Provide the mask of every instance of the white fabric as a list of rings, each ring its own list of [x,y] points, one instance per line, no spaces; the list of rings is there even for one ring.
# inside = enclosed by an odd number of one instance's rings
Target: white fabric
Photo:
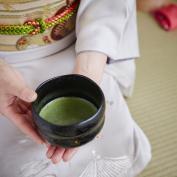
[[[124,59],[129,58],[134,58],[139,56],[138,40],[137,36],[136,15],[136,0],[81,0],[81,2],[78,13],[77,17],[76,30],[77,41],[75,50],[77,54],[84,51],[96,51],[104,53],[110,58],[114,60]],[[0,51],[0,57],[3,57],[15,59],[18,57],[26,59],[32,59],[47,56],[57,52],[63,49],[67,46],[73,42],[73,36],[70,35],[64,39],[52,44],[48,45],[44,47],[38,47],[33,49],[29,49],[25,51],[15,52],[4,52]],[[29,51],[32,55],[27,55]]]
[[[104,127],[100,134],[100,137],[89,143],[81,147],[79,151],[72,160],[70,163],[61,163],[57,165],[53,165],[48,162],[45,156],[45,147],[37,145],[27,138],[5,118],[1,117],[0,120],[0,177],[50,177],[54,176],[61,177],[79,177],[91,160],[94,160],[93,153],[96,153],[101,158],[116,158],[129,157],[131,160],[131,166],[128,168],[127,177],[134,177],[143,170],[150,160],[151,156],[151,151],[149,143],[146,137],[142,131],[134,121],[128,109],[126,102],[123,97],[120,87],[129,90],[127,87],[131,87],[134,82],[134,77],[135,71],[134,60],[130,60],[125,62],[119,62],[115,64],[108,65],[105,70],[101,87],[103,90],[107,101],[106,120]],[[10,58],[5,60],[22,73],[28,83],[35,88],[42,82],[49,78],[60,75],[71,73],[73,68],[75,55],[74,46],[71,47],[59,53],[46,58],[26,61],[19,60],[15,63]],[[104,166],[100,166],[100,168],[104,168]],[[119,177],[117,176],[110,176],[113,177]]]
[[[137,36],[136,9],[136,0],[81,0],[81,4],[79,10],[77,20],[76,32],[77,38],[76,49],[76,53],[84,51],[99,51],[106,54],[110,58],[116,60],[120,59],[133,58],[139,56],[138,40]]]
[[[20,51],[8,52],[4,52],[0,51],[0,58],[7,59],[7,60],[11,60],[11,63],[16,63],[16,61],[23,60],[21,61],[31,60],[44,57],[57,53],[57,52],[62,50],[66,48],[70,45],[75,41],[75,34],[74,32],[69,35],[61,40],[51,44],[44,46],[35,48],[27,49],[29,50]]]

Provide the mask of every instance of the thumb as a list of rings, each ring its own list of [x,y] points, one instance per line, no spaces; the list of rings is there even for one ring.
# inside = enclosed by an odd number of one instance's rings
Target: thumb
[[[17,88],[15,92],[15,96],[16,96],[22,100],[28,102],[32,102],[36,100],[37,96],[36,92],[29,88],[30,87],[25,86],[24,87],[18,88]]]

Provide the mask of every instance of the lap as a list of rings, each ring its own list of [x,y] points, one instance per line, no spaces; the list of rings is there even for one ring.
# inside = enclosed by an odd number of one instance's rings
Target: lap
[[[78,177],[88,164],[93,158],[93,151],[103,158],[115,158],[124,156],[135,157],[136,145],[134,133],[139,134],[143,134],[135,125],[123,96],[117,80],[111,73],[105,71],[101,85],[101,87],[105,95],[107,104],[106,115],[106,121],[103,129],[100,134],[100,136],[93,141],[82,147],[70,163],[62,163],[57,166],[53,166],[46,160],[45,153],[45,147],[35,145],[34,143],[22,134],[10,123],[4,118],[0,119],[0,128],[2,132],[0,136],[0,157],[2,165],[0,167],[0,171],[3,177],[7,177],[11,176],[15,177],[19,176],[20,169],[23,174],[23,177],[27,177],[42,170],[38,176],[41,177],[45,174],[55,174],[59,177],[70,177],[68,176]],[[34,88],[35,88],[42,82],[52,77],[71,73],[73,68],[75,55],[73,46],[66,50],[68,51],[64,51],[52,56],[43,59],[21,62],[13,64],[13,66],[20,70],[28,83]],[[143,135],[139,137],[138,141],[142,141],[146,138]],[[36,171],[35,173],[35,167],[37,167]]]

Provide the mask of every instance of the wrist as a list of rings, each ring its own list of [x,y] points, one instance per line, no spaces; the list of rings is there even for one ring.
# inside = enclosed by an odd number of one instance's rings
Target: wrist
[[[101,81],[103,72],[106,64],[107,58],[107,56],[101,53],[95,52],[84,52],[82,53],[81,53],[77,56],[75,65],[74,69],[74,73],[76,74],[80,74],[88,77],[98,83]]]

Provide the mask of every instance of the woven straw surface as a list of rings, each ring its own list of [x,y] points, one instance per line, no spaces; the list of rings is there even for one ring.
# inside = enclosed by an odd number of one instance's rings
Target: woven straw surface
[[[136,82],[135,91],[132,98],[127,101],[129,105],[132,113],[135,119],[141,127],[146,133],[150,140],[152,145],[152,152],[153,158],[150,164],[146,170],[139,177],[177,177],[177,30],[172,32],[166,32],[159,27],[151,16],[143,13],[139,13],[138,16],[140,39],[141,57],[137,61],[137,78]]]

